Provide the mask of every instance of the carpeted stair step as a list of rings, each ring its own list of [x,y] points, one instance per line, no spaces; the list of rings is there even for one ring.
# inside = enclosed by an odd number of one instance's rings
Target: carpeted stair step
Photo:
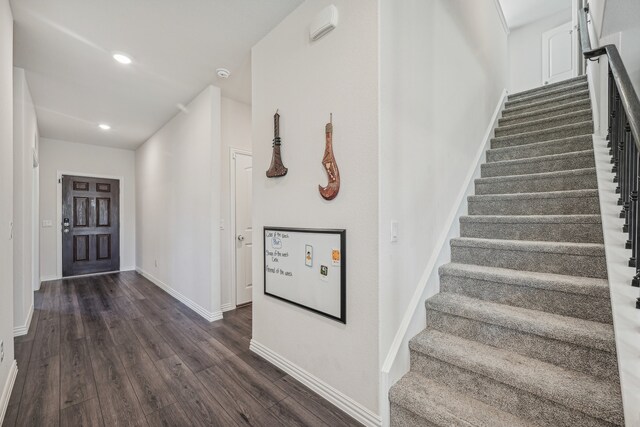
[[[589,108],[585,110],[558,115],[550,118],[544,118],[511,125],[502,125],[495,130],[495,136],[497,137],[521,134],[523,133],[547,129],[560,126],[574,124],[592,120],[592,112]]]
[[[429,328],[514,352],[529,357],[612,381],[618,380],[618,374],[614,333],[612,324],[601,323],[534,310],[475,299],[467,296],[451,293],[439,293],[426,301],[426,320]]]
[[[548,172],[520,175],[516,175],[482,178],[475,179],[475,195],[525,193],[588,189],[597,189],[597,183],[596,168],[586,168],[564,171]]]
[[[619,384],[508,351],[434,330],[427,329],[410,341],[411,359],[411,370],[504,411],[526,419],[541,426],[567,427],[623,426],[624,421]]]
[[[607,280],[574,276],[552,274],[455,263],[449,263],[440,267],[440,292],[455,293],[486,301],[547,312],[565,316],[571,316],[591,321],[611,324],[612,320],[609,288]]]
[[[604,245],[591,243],[547,242],[469,238],[462,237],[451,239],[451,258],[452,262],[548,273],[600,278],[607,278],[607,274]]]
[[[486,153],[487,163],[499,161],[523,159],[527,158],[589,150],[593,149],[593,140],[592,135],[585,135],[536,143],[532,143],[524,145],[503,148],[489,149]]]
[[[458,392],[441,383],[429,379],[415,372],[409,372],[390,389],[391,416],[391,427],[433,426],[444,427],[468,427],[472,426],[487,427],[534,427],[532,424],[513,415],[490,406],[463,393]]]
[[[519,134],[496,137],[491,139],[491,149],[519,146],[532,143],[536,143],[584,135],[589,135],[593,134],[593,121],[587,121],[540,130],[527,132]]]
[[[528,158],[486,163],[481,165],[481,178],[490,177],[531,174],[546,172],[562,171],[569,170],[591,168],[595,167],[594,150],[585,150],[576,152],[566,153]]]
[[[591,110],[591,104],[590,99],[584,99],[563,105],[555,106],[531,112],[513,116],[506,118],[500,118],[498,122],[499,126],[507,126],[539,120],[547,118],[552,118],[557,116],[585,110]]]
[[[587,76],[580,76],[555,83],[553,83],[519,92],[509,95],[508,99],[511,100],[522,99],[520,98],[528,97],[535,94],[557,89],[557,88],[564,87],[587,82]]]
[[[536,193],[526,193],[491,195],[474,195],[468,197],[468,211],[470,215],[564,215],[587,214],[600,214],[598,191],[594,190],[578,190]]]
[[[535,93],[530,94],[525,96],[509,97],[507,102],[505,104],[505,108],[512,108],[521,105],[553,99],[565,95],[588,90],[588,86],[587,82],[577,82],[574,84],[551,88]]]
[[[461,237],[513,240],[569,242],[582,243],[603,243],[601,215],[473,215],[460,217]]]
[[[589,93],[588,89],[583,91],[572,92],[551,99],[528,103],[511,107],[506,106],[502,113],[502,117],[506,118],[527,113],[550,108],[551,107],[570,104],[577,101],[589,99]]]

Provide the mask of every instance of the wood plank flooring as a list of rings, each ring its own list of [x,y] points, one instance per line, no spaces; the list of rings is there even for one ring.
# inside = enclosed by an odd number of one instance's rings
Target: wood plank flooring
[[[224,320],[210,323],[135,272],[124,272],[113,274],[45,282],[35,296],[35,310],[28,334],[14,339],[19,370],[3,427],[76,426],[270,426],[360,426],[355,420],[270,363],[249,351],[251,332],[251,306],[224,313]]]

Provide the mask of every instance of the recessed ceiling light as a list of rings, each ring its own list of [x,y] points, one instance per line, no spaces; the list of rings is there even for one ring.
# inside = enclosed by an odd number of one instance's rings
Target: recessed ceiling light
[[[111,126],[107,124],[103,123],[101,124],[99,124],[98,127],[102,130],[110,130],[111,128]]]
[[[115,52],[112,56],[116,61],[122,64],[127,65],[131,64],[132,63],[132,59],[128,56],[125,54],[119,52]]]
[[[216,71],[218,77],[221,78],[225,79],[229,77],[231,73],[230,72],[228,69],[224,68],[218,68]]]

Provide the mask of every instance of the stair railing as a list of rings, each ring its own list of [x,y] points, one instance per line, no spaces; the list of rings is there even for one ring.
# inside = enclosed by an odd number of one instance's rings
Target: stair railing
[[[588,33],[587,20],[588,6],[579,11],[579,28],[581,47],[583,55],[587,60],[607,54],[609,66],[608,75],[608,131],[607,138],[613,165],[612,171],[615,175],[614,180],[618,185],[615,192],[620,194],[618,203],[621,207],[620,217],[625,220],[622,231],[628,234],[626,248],[631,250],[631,255],[628,266],[636,268],[636,273],[631,282],[632,286],[640,287],[640,263],[639,259],[640,242],[638,202],[640,137],[640,101],[634,89],[630,78],[616,46],[612,44],[592,49]],[[636,302],[636,308],[640,309],[640,296]]]

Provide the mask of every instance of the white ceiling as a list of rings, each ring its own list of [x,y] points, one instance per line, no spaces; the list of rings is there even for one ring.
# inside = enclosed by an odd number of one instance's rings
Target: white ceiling
[[[566,10],[571,8],[571,0],[499,0],[501,6],[508,25],[511,30],[528,24]]]
[[[247,103],[251,102],[250,48],[302,2],[301,0],[11,0],[15,23],[15,65],[25,69],[37,112],[41,137],[131,149],[137,147],[179,111],[177,105],[187,103],[209,84],[220,86],[223,95]],[[112,51],[123,51],[134,59],[133,65],[124,66],[115,62],[111,57]],[[219,67],[229,68],[233,75],[227,80],[220,80],[214,72]],[[97,129],[98,123],[109,123],[113,129],[107,132]]]

